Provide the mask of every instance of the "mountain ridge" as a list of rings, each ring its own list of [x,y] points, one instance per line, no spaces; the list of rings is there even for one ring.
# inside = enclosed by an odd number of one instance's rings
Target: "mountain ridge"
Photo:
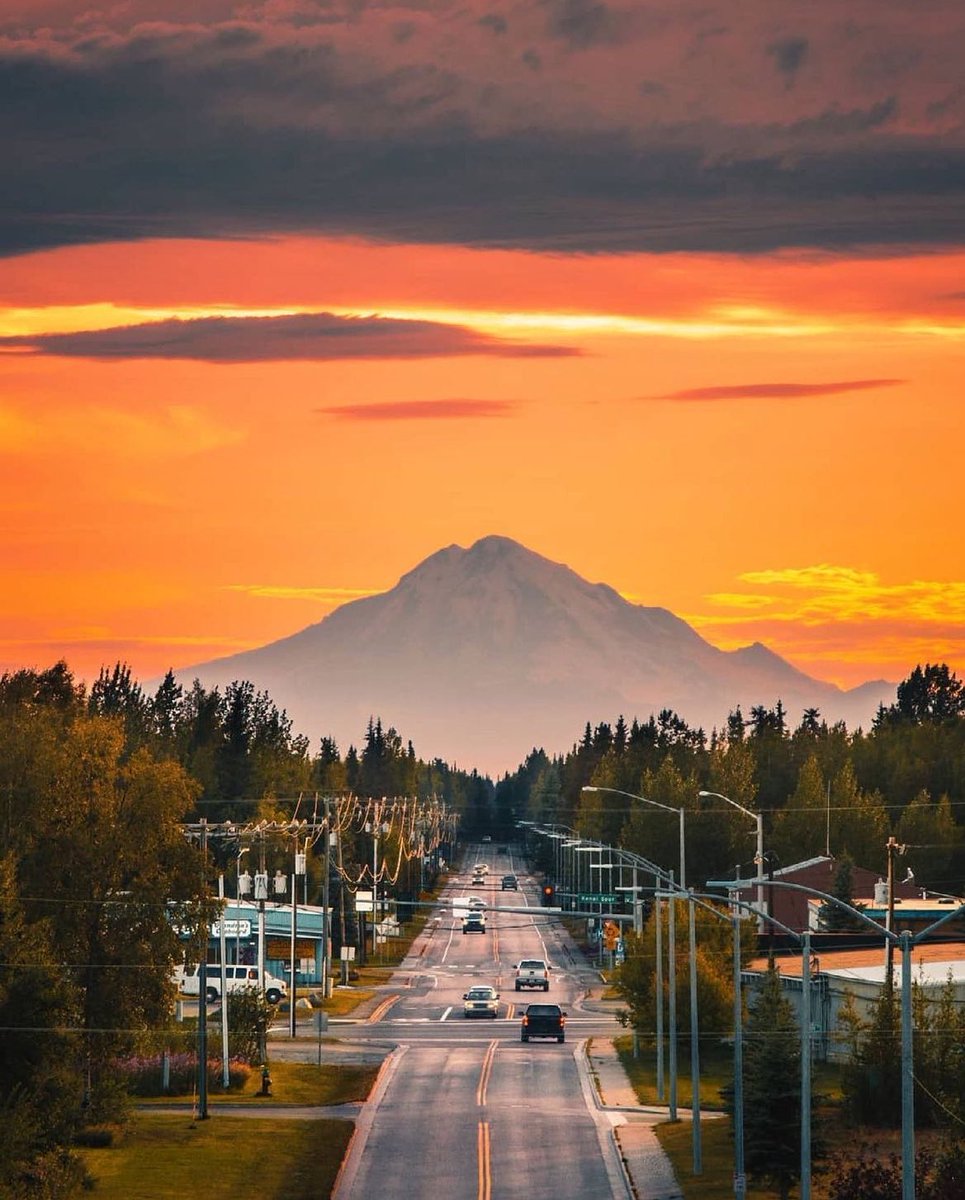
[[[586,726],[623,715],[642,719],[669,707],[694,726],[721,727],[732,709],[782,701],[791,721],[805,708],[818,707],[827,719],[866,725],[881,702],[893,702],[895,685],[874,680],[848,691],[808,676],[759,642],[733,651],[721,651],[668,609],[632,604],[606,583],[596,583],[500,534],[479,539],[467,549],[454,543],[431,554],[406,573],[386,592],[350,601],[309,626],[263,647],[175,671],[178,681],[219,687],[246,678],[287,711],[297,729],[311,737],[332,736],[342,748],[359,741],[369,717],[376,715],[411,739],[422,757],[438,757],[492,773],[513,769],[536,744],[552,754],[568,750]]]

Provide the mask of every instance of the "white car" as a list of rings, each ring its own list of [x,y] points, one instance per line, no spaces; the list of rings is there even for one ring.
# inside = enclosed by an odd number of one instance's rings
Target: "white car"
[[[488,1017],[495,1019],[498,1015],[498,1006],[499,994],[492,986],[472,986],[464,996],[464,1017]]]
[[[484,863],[477,863],[473,868],[473,873],[480,875],[486,875],[489,871],[489,866]]]

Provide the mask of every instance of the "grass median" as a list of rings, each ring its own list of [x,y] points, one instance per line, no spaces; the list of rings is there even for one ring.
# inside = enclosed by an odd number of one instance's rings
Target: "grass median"
[[[329,1197],[353,1129],[353,1122],[342,1120],[285,1121],[272,1118],[257,1119],[217,1115],[201,1123],[175,1112],[168,1114],[140,1114],[115,1146],[80,1151],[94,1182],[93,1194],[104,1200],[183,1200],[184,1196],[202,1194],[208,1200],[235,1200],[242,1196],[258,1195],[259,1200],[325,1200]]]
[[[235,1200],[240,1195],[257,1194],[261,1200],[324,1200],[329,1196],[354,1126],[351,1121],[323,1117],[306,1120],[284,1119],[284,1109],[292,1105],[315,1107],[362,1101],[368,1096],[378,1072],[378,1066],[278,1062],[272,1065],[272,1097],[260,1097],[261,1075],[254,1073],[242,1092],[209,1094],[209,1106],[230,1105],[240,1113],[209,1108],[209,1120],[199,1121],[178,1106],[191,1098],[145,1099],[145,1104],[170,1103],[171,1113],[135,1112],[127,1126],[114,1132],[113,1145],[79,1150],[95,1183],[94,1192],[105,1200],[181,1200],[200,1186],[207,1200]],[[252,1106],[273,1108],[278,1115],[242,1118],[240,1110]]]

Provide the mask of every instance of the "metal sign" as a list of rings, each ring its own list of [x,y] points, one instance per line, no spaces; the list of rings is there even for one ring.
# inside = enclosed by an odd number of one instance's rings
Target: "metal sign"
[[[250,920],[225,919],[223,923],[225,936],[231,938],[239,937],[248,938],[251,934],[251,924]],[[220,937],[222,922],[216,922],[211,925],[211,937]]]
[[[612,904],[617,902],[618,898],[616,894],[612,893],[588,893],[579,895],[578,899],[580,903],[591,904]]]
[[[356,948],[353,946],[342,946],[340,952],[340,957],[342,961],[354,961],[356,956]]]

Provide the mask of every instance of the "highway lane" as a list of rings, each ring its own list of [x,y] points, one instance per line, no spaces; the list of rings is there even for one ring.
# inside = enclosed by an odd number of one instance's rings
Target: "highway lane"
[[[618,1027],[611,1017],[580,1011],[579,1002],[596,974],[574,953],[562,925],[535,905],[536,883],[521,878],[522,892],[499,892],[500,874],[513,868],[490,848],[488,886],[471,888],[464,876],[452,882],[443,897],[437,920],[417,943],[396,976],[402,995],[377,1023],[331,1024],[329,1033],[345,1043],[394,1045],[370,1102],[364,1107],[336,1195],[337,1200],[436,1200],[606,1200],[628,1196],[610,1134],[609,1119],[596,1109],[582,1051],[582,1039],[595,1033],[613,1034]],[[529,1002],[559,1002],[568,1013],[567,1042],[520,1042],[520,1014]],[[500,1018],[495,1021],[464,1018],[462,995],[473,983],[491,983],[501,992]],[[487,902],[487,933],[463,935],[451,909],[451,897],[479,893]],[[551,965],[549,993],[513,990],[513,967],[522,958],[545,958]],[[510,913],[499,909],[524,906],[530,900],[532,912]],[[479,861],[471,849],[466,865]]]

